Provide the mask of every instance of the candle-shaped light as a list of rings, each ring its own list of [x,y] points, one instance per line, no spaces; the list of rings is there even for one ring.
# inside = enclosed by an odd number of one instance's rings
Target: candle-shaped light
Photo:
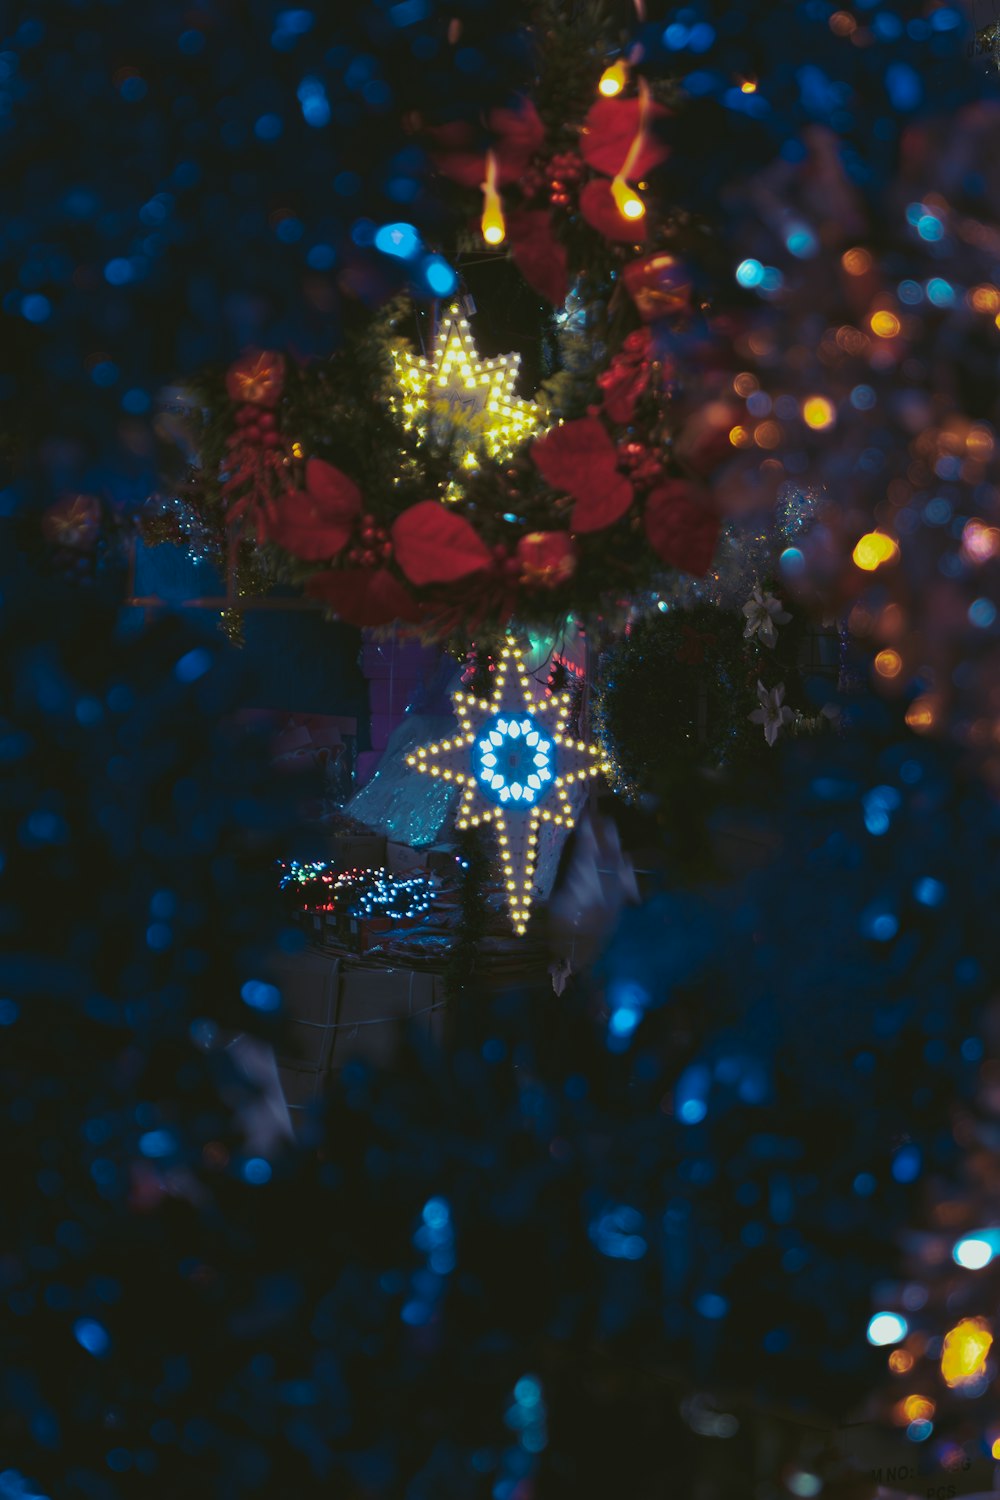
[[[601,95],[608,98],[614,97],[622,92],[628,80],[628,68],[626,62],[620,58],[609,65],[602,74],[598,86]]]
[[[483,185],[484,201],[481,228],[482,235],[487,244],[498,245],[503,242],[506,235],[506,226],[497,184],[497,162],[495,153],[491,149],[486,156],[486,179]]]
[[[641,219],[646,211],[644,202],[630,185],[628,180],[641,154],[645,139],[646,124],[651,100],[649,86],[645,79],[639,79],[639,109],[638,128],[622,167],[611,183],[611,192],[619,211],[626,220],[635,221]]]

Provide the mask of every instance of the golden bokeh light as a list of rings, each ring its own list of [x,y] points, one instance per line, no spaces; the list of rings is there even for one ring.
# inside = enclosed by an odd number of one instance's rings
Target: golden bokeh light
[[[993,1341],[993,1336],[985,1317],[964,1318],[946,1334],[941,1356],[941,1374],[946,1384],[953,1388],[978,1380],[985,1370],[986,1363]]]
[[[835,422],[836,414],[833,404],[823,396],[816,395],[808,397],[803,403],[802,408],[803,419],[810,428],[816,430],[823,430],[828,428]]]
[[[933,728],[936,716],[936,710],[934,702],[928,695],[922,695],[914,700],[907,709],[905,719],[908,726],[917,733],[926,732]]]
[[[841,262],[844,268],[850,275],[859,276],[864,274],[872,267],[872,257],[868,251],[859,247],[855,247],[844,252]]]
[[[884,678],[893,679],[898,676],[902,668],[902,659],[897,651],[888,648],[882,650],[876,655],[874,664],[877,673]]]
[[[900,319],[893,313],[885,308],[872,313],[869,321],[871,329],[876,336],[883,339],[890,339],[895,337],[899,334],[901,327]]]
[[[862,536],[856,544],[852,556],[855,564],[860,570],[872,572],[898,555],[898,546],[892,538],[881,532],[871,532]]]

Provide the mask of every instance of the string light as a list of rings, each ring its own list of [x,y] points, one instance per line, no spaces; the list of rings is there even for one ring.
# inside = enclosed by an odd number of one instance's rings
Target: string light
[[[482,235],[487,244],[495,246],[502,243],[506,235],[506,226],[501,201],[497,187],[497,159],[494,151],[490,150],[486,156],[487,173],[483,187],[484,205],[481,223]]]
[[[279,889],[302,888],[304,896],[310,886],[322,887],[323,902],[305,902],[308,907],[328,911],[345,910],[351,915],[363,917],[385,917],[395,920],[411,920],[427,913],[432,907],[436,892],[435,880],[419,871],[405,876],[395,876],[383,868],[367,868],[344,871],[335,869],[326,861],[305,862],[278,862],[280,872]]]
[[[544,822],[555,826],[563,837],[575,824],[574,808],[568,790],[606,770],[599,747],[567,735],[573,696],[566,691],[536,700],[520,646],[509,636],[497,663],[491,699],[485,701],[458,691],[452,701],[462,731],[456,736],[419,749],[407,756],[407,764],[426,775],[448,777],[463,788],[456,812],[456,825],[461,829],[491,821],[496,833],[499,863],[513,927],[518,936],[525,933],[535,897],[535,876],[539,850],[539,830]]]

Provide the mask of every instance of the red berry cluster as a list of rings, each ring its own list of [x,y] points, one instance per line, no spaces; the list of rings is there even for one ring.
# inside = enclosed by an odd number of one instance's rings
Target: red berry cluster
[[[535,160],[521,176],[520,187],[525,199],[531,201],[547,194],[552,205],[564,207],[570,204],[572,190],[577,187],[585,175],[586,167],[581,157],[574,152],[556,153],[549,161]]]
[[[242,446],[257,447],[270,450],[277,450],[282,443],[274,413],[252,404],[245,404],[238,408],[235,415],[237,430],[228,437],[227,444],[230,448]]]
[[[572,191],[580,184],[586,170],[582,157],[573,152],[555,154],[549,162],[547,168],[548,185],[550,201],[554,207],[565,207],[570,204]]]
[[[619,445],[619,467],[629,475],[638,487],[652,487],[664,478],[664,470],[660,454],[639,441],[631,441]]]
[[[393,550],[388,531],[377,524],[373,516],[364,513],[358,520],[358,539],[346,553],[346,560],[355,567],[373,568],[390,557]]]

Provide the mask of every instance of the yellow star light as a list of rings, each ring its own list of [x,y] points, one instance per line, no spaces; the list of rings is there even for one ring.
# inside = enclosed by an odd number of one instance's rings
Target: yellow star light
[[[460,463],[467,468],[476,468],[476,449],[483,448],[490,457],[504,459],[545,424],[540,406],[514,395],[521,356],[512,353],[483,361],[478,352],[467,320],[458,304],[451,304],[440,322],[429,358],[399,347],[392,352],[400,395],[393,404],[405,428],[443,443],[455,441]]]
[[[557,838],[566,836],[575,823],[572,794],[583,783],[607,769],[598,747],[566,734],[572,695],[563,693],[536,700],[520,649],[509,636],[497,666],[494,688],[490,700],[459,692],[453,698],[460,731],[454,738],[419,748],[407,757],[408,764],[423,774],[442,778],[463,789],[455,818],[459,830],[490,823],[495,831],[513,925],[518,935],[523,935],[530,917],[541,825],[549,823]]]

